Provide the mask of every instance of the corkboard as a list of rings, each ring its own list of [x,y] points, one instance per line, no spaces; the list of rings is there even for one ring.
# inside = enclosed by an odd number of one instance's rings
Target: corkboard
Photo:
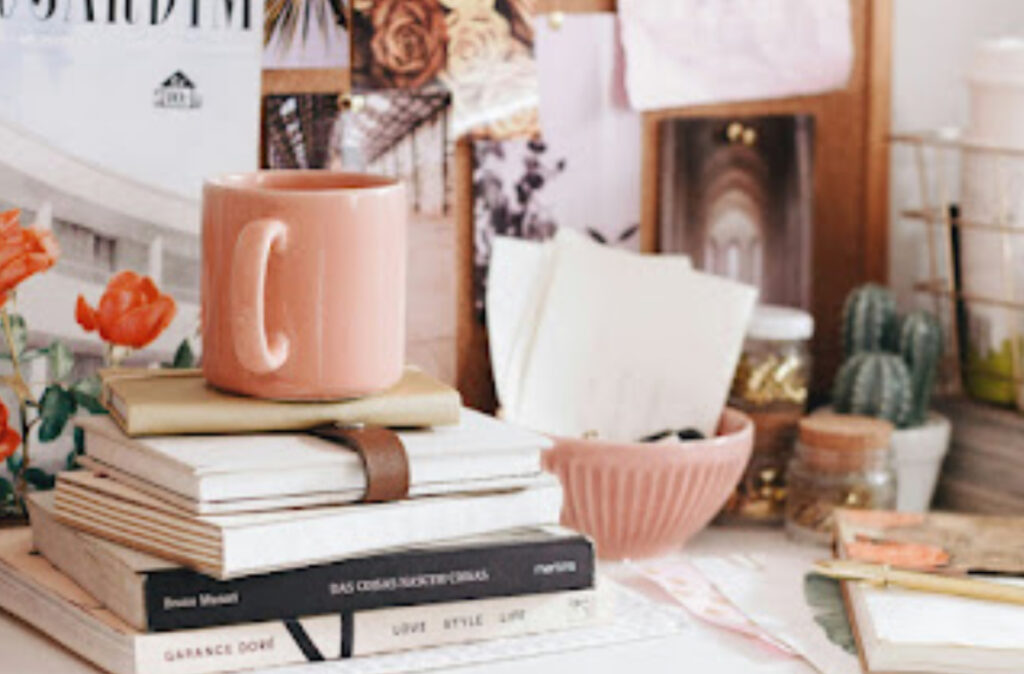
[[[887,273],[888,154],[886,140],[889,132],[891,0],[851,0],[852,25],[857,60],[846,88],[819,96],[662,110],[644,114],[642,184],[641,247],[648,252],[657,251],[659,138],[658,122],[669,117],[700,116],[811,114],[816,120],[812,313],[816,319],[817,333],[813,346],[816,391],[826,391],[840,359],[839,318],[844,295],[851,287],[870,280],[884,283]],[[478,323],[472,307],[472,157],[470,144],[461,140],[456,147],[455,178],[458,275],[457,384],[468,405],[490,412],[495,405],[484,327]],[[604,0],[540,0],[537,11],[612,11],[614,2]]]
[[[870,280],[884,282],[887,274],[888,154],[886,139],[889,133],[891,0],[851,0],[856,57],[854,69],[846,88],[820,96],[663,110],[643,115],[643,174],[635,178],[642,182],[641,246],[647,252],[657,251],[659,137],[658,121],[675,116],[809,114],[816,118],[816,132],[813,265],[815,269],[812,308],[818,331],[813,346],[816,391],[825,391],[839,362],[838,323],[843,298],[851,286]],[[472,153],[466,140],[456,144],[454,187],[456,203],[456,252],[458,264],[457,383],[468,405],[491,412],[495,405],[485,333],[472,310]],[[349,73],[343,70],[313,70],[309,71],[265,71],[263,78],[263,94],[347,90]],[[615,11],[615,0],[536,0],[537,13]]]

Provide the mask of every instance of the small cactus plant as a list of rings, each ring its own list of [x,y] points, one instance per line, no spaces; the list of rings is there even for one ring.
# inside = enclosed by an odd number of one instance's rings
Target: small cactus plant
[[[913,392],[910,372],[905,362],[898,355],[881,351],[869,351],[855,354],[844,362],[836,378],[833,391],[836,410],[841,413],[866,415],[886,419],[899,428],[909,424],[914,407]]]
[[[939,363],[943,350],[942,328],[936,317],[928,312],[916,311],[906,316],[901,323],[899,337],[899,345],[900,353],[909,370],[913,395],[913,408],[911,416],[908,421],[909,425],[920,425],[926,418]]]
[[[895,301],[891,293],[885,287],[875,284],[867,284],[854,290],[847,296],[843,310],[842,340],[845,357],[849,358],[856,353],[870,351],[892,351],[896,344],[898,325]]]
[[[913,312],[900,321],[895,310],[895,300],[888,290],[876,284],[868,284],[852,291],[845,302],[843,320],[843,346],[846,358],[834,382],[833,395],[836,410],[843,413],[863,414],[887,419],[898,427],[917,426],[925,421],[943,347],[942,328],[936,316],[924,311]]]

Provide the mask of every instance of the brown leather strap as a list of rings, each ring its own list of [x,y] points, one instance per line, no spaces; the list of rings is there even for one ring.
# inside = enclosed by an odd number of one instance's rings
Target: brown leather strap
[[[377,427],[341,427],[333,425],[324,425],[311,430],[314,435],[343,445],[357,452],[362,457],[367,479],[367,489],[361,501],[366,502],[382,502],[405,499],[408,495],[409,487],[409,471],[408,456],[397,434],[387,428]]]

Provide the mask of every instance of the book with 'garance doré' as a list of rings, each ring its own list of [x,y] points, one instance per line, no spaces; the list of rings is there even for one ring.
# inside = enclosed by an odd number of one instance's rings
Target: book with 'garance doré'
[[[607,619],[611,612],[606,591],[593,589],[360,611],[149,634],[135,630],[39,555],[31,553],[31,530],[22,528],[0,531],[0,607],[58,641],[65,647],[112,674],[215,674],[341,658],[354,657],[593,626]]]
[[[409,367],[398,383],[382,393],[346,400],[322,402],[291,402],[266,400],[230,394],[210,387],[203,378],[200,370],[113,369],[102,372],[102,402],[127,435],[131,436],[260,432],[267,431],[302,430],[328,423],[347,425],[360,424],[393,427],[423,427],[453,424],[459,420],[461,398],[456,390],[416,368]]]
[[[594,586],[594,561],[591,542],[580,535],[557,526],[523,529],[441,543],[416,546],[333,563],[221,582],[164,560],[70,528],[54,519],[52,493],[35,493],[28,498],[34,545],[49,561],[134,628],[144,632],[216,626],[351,611],[586,589]]]

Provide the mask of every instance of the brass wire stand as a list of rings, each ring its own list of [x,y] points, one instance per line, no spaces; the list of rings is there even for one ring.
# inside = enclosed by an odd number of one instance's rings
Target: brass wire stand
[[[932,298],[934,311],[950,327],[943,367],[943,380],[947,393],[962,393],[965,377],[979,374],[988,379],[999,379],[1012,386],[1017,407],[1024,411],[1024,384],[1022,327],[1024,320],[1024,289],[1018,287],[1018,271],[1024,263],[1024,213],[1014,214],[1009,202],[1013,189],[1010,183],[1014,176],[1024,180],[1024,150],[1000,147],[970,142],[950,133],[928,132],[894,134],[889,138],[895,152],[901,147],[911,152],[917,175],[920,205],[899,210],[900,217],[923,223],[926,229],[928,277],[915,283],[914,290]],[[973,366],[965,356],[968,345],[961,343],[963,335],[970,335],[964,307],[990,307],[1007,312],[1011,367],[1008,376]],[[1000,265],[1001,286],[997,293],[978,294],[958,287],[954,251],[959,239],[961,252],[960,263],[961,280],[972,274],[962,255],[964,237],[980,232],[999,237],[999,256],[984,263]],[[992,218],[981,220],[961,210],[962,217],[953,218],[953,209],[964,202],[960,190],[967,157],[983,157],[990,162],[994,176]]]

